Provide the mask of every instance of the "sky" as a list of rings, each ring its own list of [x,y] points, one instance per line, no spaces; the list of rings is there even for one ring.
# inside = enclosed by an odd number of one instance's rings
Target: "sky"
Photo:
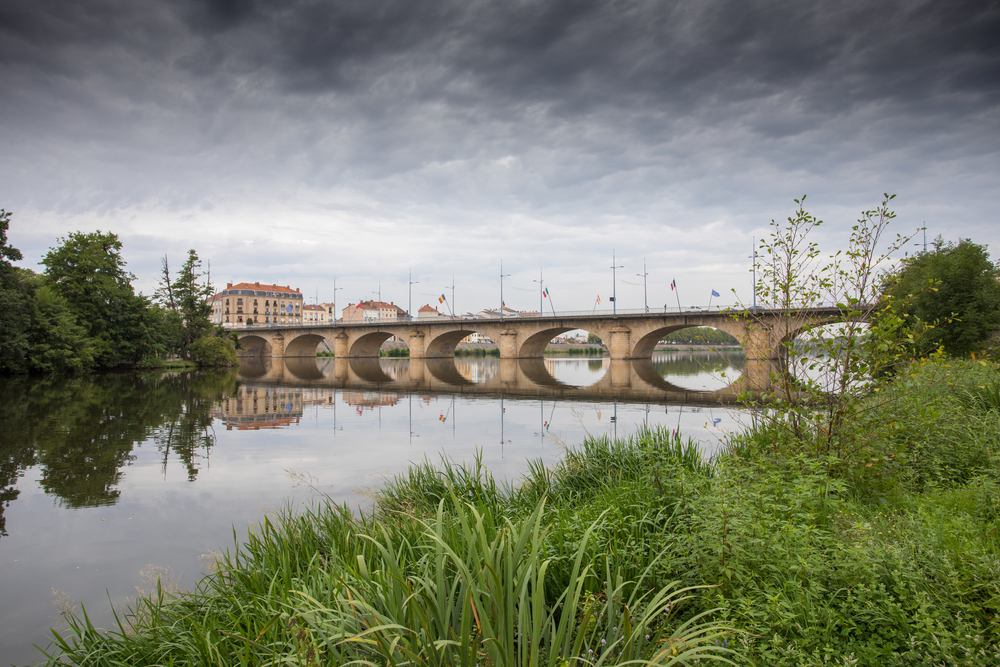
[[[346,303],[378,296],[406,307],[411,279],[413,310],[445,293],[460,313],[499,305],[502,261],[504,299],[510,308],[537,311],[540,274],[557,311],[604,309],[614,290],[620,309],[708,304],[711,289],[722,294],[713,303],[750,302],[752,246],[806,194],[806,209],[824,221],[813,237],[827,253],[844,248],[857,216],[894,193],[892,233],[909,234],[926,225],[928,238],[973,239],[1000,257],[1000,1],[533,0],[529,1],[429,0],[254,0],[5,0],[0,5],[0,207],[13,212],[9,237],[34,271],[45,252],[71,231],[118,233],[137,289],[149,295],[156,288],[163,256],[178,268],[191,247],[210,265],[213,283],[255,281],[298,287],[312,301]]]

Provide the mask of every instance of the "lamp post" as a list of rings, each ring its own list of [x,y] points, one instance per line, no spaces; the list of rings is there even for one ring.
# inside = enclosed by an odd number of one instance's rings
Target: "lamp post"
[[[539,284],[540,296],[540,301],[539,316],[541,317],[543,309],[544,292],[543,283],[543,277],[542,270],[540,267],[540,276],[539,280],[535,280],[531,281]]]
[[[502,321],[504,317],[503,283],[503,277],[510,277],[510,274],[503,274],[502,260],[501,259],[500,288],[500,295],[501,299],[500,310],[500,317]]]
[[[378,302],[377,300],[378,318],[378,324],[380,327],[381,321],[381,299],[380,280],[378,286],[378,291],[372,294],[377,294]]]
[[[650,312],[648,308],[647,283],[647,279],[648,273],[646,270],[646,261],[644,258],[643,269],[643,273],[635,275],[643,277],[644,281],[643,285],[644,287],[644,308],[646,313]]]
[[[333,323],[336,324],[337,319],[336,296],[336,291],[344,288],[336,288],[336,276],[334,279],[334,287],[333,292],[334,290],[333,303]]]
[[[613,263],[612,267],[613,273],[613,294],[612,298],[613,308],[613,315],[616,315],[616,269],[625,267],[622,265],[616,265],[615,251],[613,248]]]
[[[752,237],[753,249],[753,253],[751,257],[753,261],[752,268],[753,303],[753,309],[756,310],[757,306],[756,281],[756,269],[757,251],[755,241],[755,237]]]
[[[453,273],[452,285],[451,283],[452,299],[450,304],[450,308],[453,322],[456,318],[455,313],[455,284],[454,275]]]
[[[412,281],[412,269],[409,274],[409,285],[408,308],[408,320],[412,323],[412,284],[419,284],[419,281]]]

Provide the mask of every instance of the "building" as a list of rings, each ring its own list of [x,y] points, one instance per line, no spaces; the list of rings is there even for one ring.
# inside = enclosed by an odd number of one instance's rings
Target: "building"
[[[308,325],[326,324],[333,318],[328,315],[327,309],[320,305],[304,305],[302,311],[302,323]]]
[[[426,304],[420,308],[418,312],[418,319],[448,318],[449,316],[440,312],[436,307],[433,307],[428,304]]]
[[[342,321],[346,323],[353,322],[384,323],[393,323],[408,320],[406,311],[392,303],[388,303],[377,301],[363,301],[356,304],[350,304],[342,310]]]
[[[461,343],[480,344],[492,344],[495,342],[487,336],[483,334],[477,332],[469,335],[464,338],[460,341]]]
[[[318,304],[326,311],[325,319],[321,319],[321,322],[324,323],[335,324],[337,320],[335,304],[333,303],[322,303]]]
[[[501,314],[500,310],[496,309],[487,309],[480,311],[476,314],[476,318],[485,319],[500,318]],[[504,318],[517,317],[519,312],[504,305],[502,309],[502,314]]]
[[[290,286],[244,282],[239,284],[228,283],[226,289],[209,298],[208,302],[212,305],[212,321],[227,327],[274,324],[301,324],[304,304],[303,296],[298,288],[293,290]]]

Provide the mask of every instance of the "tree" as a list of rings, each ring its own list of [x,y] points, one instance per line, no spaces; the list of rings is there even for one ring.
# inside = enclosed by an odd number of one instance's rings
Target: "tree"
[[[46,267],[46,274],[52,282],[57,293],[65,299],[78,321],[86,330],[93,343],[94,362],[101,367],[110,367],[127,363],[136,363],[156,352],[158,347],[157,334],[150,321],[148,298],[135,294],[131,283],[135,277],[125,269],[126,264],[121,255],[122,243],[115,234],[97,231],[89,233],[76,232],[58,240],[60,245],[49,250],[42,262]]]
[[[979,350],[1000,325],[1000,273],[996,264],[991,262],[986,247],[962,238],[958,244],[946,243],[939,236],[934,243],[934,250],[906,259],[897,273],[887,283],[887,294],[897,299],[907,299],[900,312],[909,320],[911,329],[917,332],[919,351],[925,354],[942,346],[946,354],[960,357]]]
[[[884,299],[878,274],[890,267],[890,256],[902,249],[912,237],[896,236],[886,241],[888,226],[895,216],[888,205],[895,196],[886,194],[878,208],[864,211],[852,228],[847,250],[825,255],[809,234],[823,223],[804,209],[805,198],[795,200],[797,211],[784,222],[772,222],[771,235],[759,242],[756,290],[760,304],[779,312],[760,315],[750,309],[732,314],[734,319],[745,331],[744,342],[756,335],[774,347],[765,351],[775,358],[768,385],[746,393],[746,399],[766,402],[769,409],[761,414],[762,423],[783,437],[766,438],[776,449],[779,442],[793,442],[804,451],[843,460],[864,456],[865,450],[851,442],[850,427],[857,418],[863,399],[875,391],[883,370],[907,359],[911,340],[899,333],[905,320],[898,313],[906,300]],[[835,337],[824,335],[822,327],[803,322],[796,310],[822,302],[835,304],[841,309]]]
[[[11,213],[0,208],[0,373],[21,373],[27,371],[28,333],[32,308],[30,286],[25,283],[20,270],[10,263],[22,259],[22,253],[8,244],[7,236]]]
[[[45,277],[36,275],[31,277],[36,286],[33,301],[34,310],[29,331],[29,346],[28,359],[31,372],[55,373],[78,372],[88,370],[93,362],[91,343],[84,328],[78,324],[67,302],[46,281]]]
[[[212,296],[214,289],[206,272],[201,271],[201,262],[195,250],[190,249],[186,260],[175,280],[171,280],[167,257],[162,260],[161,284],[156,294],[162,305],[171,312],[175,313],[179,322],[175,323],[177,339],[175,341],[178,352],[183,359],[190,359],[188,347],[203,336],[215,334],[215,329],[210,320],[212,307],[207,299]]]

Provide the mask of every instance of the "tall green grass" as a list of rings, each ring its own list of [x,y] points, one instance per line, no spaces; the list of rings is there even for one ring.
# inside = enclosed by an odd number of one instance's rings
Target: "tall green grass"
[[[657,455],[697,468],[703,465],[692,442],[652,443],[666,432],[643,431],[648,443],[592,440],[552,470],[533,463],[529,476],[518,485],[496,483],[478,459],[466,465],[418,465],[388,484],[373,513],[356,518],[347,508],[322,503],[298,516],[286,511],[276,522],[266,517],[245,543],[220,557],[217,573],[204,578],[194,592],[172,598],[161,591],[136,603],[107,634],[94,628],[87,614],[71,618],[69,634],[57,638],[49,662],[88,665],[148,664],[459,665],[570,665],[731,663],[730,628],[713,620],[713,611],[693,602],[699,588],[664,579],[656,554],[663,551],[661,508],[646,506],[643,496],[615,494],[626,485],[638,489],[648,448],[664,447]],[[634,549],[609,548],[619,534],[630,534]]]

